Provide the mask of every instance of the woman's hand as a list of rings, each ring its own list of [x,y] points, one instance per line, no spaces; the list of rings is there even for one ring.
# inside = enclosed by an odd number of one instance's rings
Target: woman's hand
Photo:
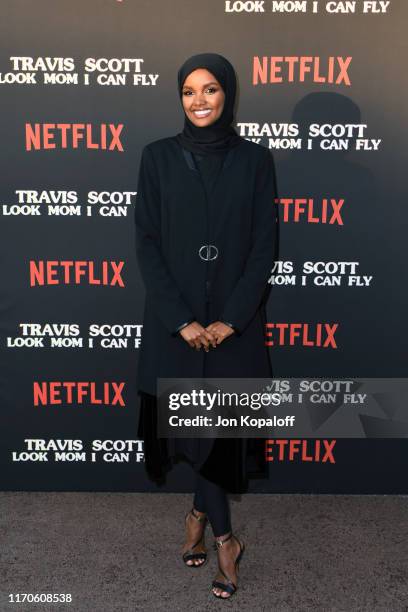
[[[206,330],[212,334],[216,339],[216,345],[220,344],[228,337],[234,333],[234,329],[224,323],[220,321],[216,321],[206,327]]]
[[[217,344],[215,336],[209,331],[196,321],[195,321],[180,330],[179,333],[188,344],[193,348],[200,350],[202,346],[207,353],[210,349],[210,345],[215,348]]]

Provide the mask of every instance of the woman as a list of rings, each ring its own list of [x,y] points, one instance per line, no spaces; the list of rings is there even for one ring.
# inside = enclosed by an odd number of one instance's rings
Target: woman
[[[219,568],[212,591],[216,597],[230,598],[237,589],[237,569],[245,546],[232,533],[227,492],[244,492],[247,483],[249,443],[243,439],[157,439],[156,383],[158,378],[271,378],[272,372],[264,335],[265,307],[269,287],[268,282],[275,255],[277,222],[274,201],[276,189],[273,159],[269,150],[240,137],[232,127],[236,89],[235,71],[227,59],[218,54],[204,53],[189,58],[178,71],[178,90],[185,115],[183,131],[175,136],[157,140],[144,147],[140,165],[135,212],[137,257],[146,292],[142,343],[138,367],[138,390],[142,401],[138,435],[144,439],[146,468],[150,477],[160,481],[177,456],[189,461],[196,473],[196,487],[192,510],[186,516],[186,541],[182,551],[185,564],[195,568],[204,565],[207,556],[204,538],[207,517],[214,533]]]

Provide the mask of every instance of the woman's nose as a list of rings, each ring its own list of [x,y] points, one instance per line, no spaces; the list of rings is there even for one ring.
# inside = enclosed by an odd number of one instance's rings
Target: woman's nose
[[[198,93],[195,99],[195,103],[198,105],[206,102],[205,96],[203,94],[199,93]]]

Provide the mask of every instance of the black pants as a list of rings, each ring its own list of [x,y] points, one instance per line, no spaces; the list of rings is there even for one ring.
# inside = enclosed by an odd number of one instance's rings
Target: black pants
[[[231,523],[229,501],[225,490],[216,484],[206,479],[196,471],[196,485],[193,506],[197,511],[206,513],[212,528],[215,537],[218,537],[231,531]]]
[[[139,419],[138,436],[144,439],[145,459],[146,470],[150,478],[156,482],[161,481],[165,478],[164,466],[171,464],[165,440],[157,437],[157,402],[156,397],[141,391],[141,411]],[[225,489],[201,475],[198,471],[195,471],[196,477],[196,484],[193,505],[197,511],[206,513],[213,530],[214,536],[218,537],[231,531],[230,511],[228,497]],[[217,470],[218,464],[212,469]]]

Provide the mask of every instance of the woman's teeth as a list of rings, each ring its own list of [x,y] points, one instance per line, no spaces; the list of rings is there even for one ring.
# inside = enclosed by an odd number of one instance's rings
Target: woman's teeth
[[[207,116],[211,113],[211,109],[203,109],[205,110],[193,111],[195,115],[196,116],[200,118],[206,117]]]

